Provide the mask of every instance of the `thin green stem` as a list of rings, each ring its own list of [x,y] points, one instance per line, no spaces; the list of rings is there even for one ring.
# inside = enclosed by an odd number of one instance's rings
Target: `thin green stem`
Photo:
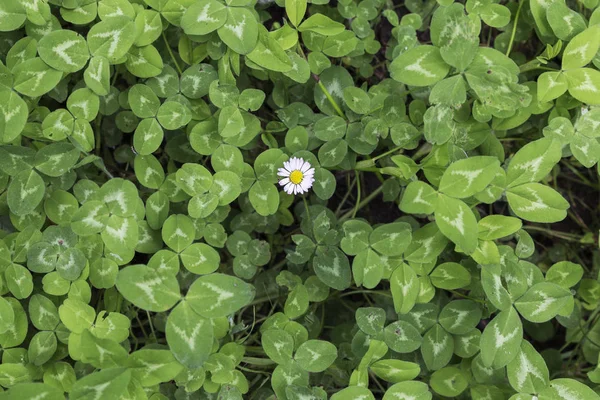
[[[520,0],[518,8],[515,16],[514,21],[513,27],[509,43],[506,53],[506,56],[509,56],[512,49],[516,33],[518,21],[524,1],[525,0]]]
[[[175,66],[180,76],[184,73],[183,72],[176,59],[169,44],[165,34],[163,30],[162,36],[166,47]]]
[[[255,365],[266,366],[275,364],[275,362],[267,358],[247,357],[242,357],[242,362],[249,364]]]
[[[147,337],[148,339],[148,333],[147,335],[145,328],[144,330],[143,324],[139,317],[138,313],[136,313],[135,318],[137,320],[140,330],[141,328],[142,333],[146,339]]]
[[[151,331],[153,337],[156,338],[156,334],[153,325],[150,313],[148,312],[150,311],[146,311],[146,312],[148,319],[149,324]]]
[[[582,238],[581,236],[560,231],[556,231],[536,226],[524,226],[523,229],[530,231],[535,231],[542,232],[548,235],[560,238],[568,241],[580,243]]]
[[[368,204],[375,198],[383,191],[383,186],[384,185],[380,186],[372,192],[361,202],[360,203],[357,208],[354,208],[359,210]],[[346,219],[350,218],[354,210],[351,210],[346,213],[339,219],[339,223],[343,223]]]
[[[398,146],[386,152],[372,158],[371,161],[375,162],[376,161],[379,159],[394,153],[405,148],[402,146]]]
[[[357,191],[357,197],[355,206],[352,214],[352,218],[355,218],[359,208],[361,196],[361,189],[360,172],[354,172],[356,173]]]
[[[378,295],[390,298],[394,297],[388,291],[384,291],[364,290],[353,290],[355,291],[344,292],[342,293],[338,296],[336,297],[340,298],[356,294],[362,294],[364,293],[372,295]]]
[[[308,219],[311,220],[312,220],[309,209],[307,199],[306,201],[306,197],[303,193],[302,197],[305,208],[307,215]]]
[[[356,175],[355,177],[351,184],[350,184],[346,193],[339,204],[335,212],[335,214],[337,217],[340,213],[343,206],[347,200],[352,190],[356,184],[357,178],[356,180]]]
[[[317,80],[317,83],[321,90],[324,94],[332,106],[338,114],[338,115],[344,119],[346,119],[345,115],[335,100],[324,85],[320,80]],[[317,79],[316,76],[315,79]]]
[[[271,374],[270,373],[265,371],[255,370],[249,368],[243,367],[238,365],[237,368],[241,370],[246,372],[258,374],[262,374],[267,376],[271,376]]]

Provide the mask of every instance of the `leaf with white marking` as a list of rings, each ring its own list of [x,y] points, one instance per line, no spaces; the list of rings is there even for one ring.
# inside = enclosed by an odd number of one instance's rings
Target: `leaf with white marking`
[[[420,372],[420,368],[418,364],[410,362],[394,359],[387,359],[385,360],[380,360],[375,362],[369,366],[369,370],[375,374],[378,377],[390,383],[396,383],[404,381],[409,381],[417,377]]]
[[[497,308],[501,310],[505,310],[511,307],[512,303],[512,299],[508,291],[505,287],[502,278],[502,270],[500,264],[496,264],[492,265],[488,265],[481,270],[481,283],[488,300]]]
[[[188,292],[186,298],[192,308],[201,315],[208,318],[215,318],[228,316],[247,305],[254,299],[255,293],[255,287],[233,276],[217,273],[201,276],[195,280],[190,287]]]
[[[135,156],[134,163],[134,169],[137,179],[141,185],[151,189],[159,189],[165,178],[165,174],[162,165],[155,156],[151,154],[147,155],[138,155]]]
[[[227,13],[228,7],[215,0],[200,0],[191,5],[183,15],[181,19],[181,26],[186,34],[191,35],[206,35],[220,28],[227,20]]]
[[[81,352],[82,360],[86,363],[90,364],[97,368],[101,369],[118,367],[124,364],[129,353],[117,342],[111,339],[97,338],[87,329],[82,332],[79,350]]]
[[[111,213],[120,216],[125,217],[134,215],[138,204],[138,197],[139,199],[137,188],[133,182],[120,178],[115,178],[107,181],[102,187],[99,194],[99,198],[107,205]]]
[[[0,384],[4,387],[8,388],[22,382],[26,382],[31,381],[31,376],[28,370],[23,363],[16,363],[17,360],[14,362],[4,362],[0,366]],[[23,355],[21,360],[25,358]],[[5,393],[3,390],[3,394]]]
[[[448,244],[448,240],[440,230],[435,222],[432,222],[418,229],[413,233],[411,243],[404,253],[405,260],[421,263],[433,262],[442,252]]]
[[[88,261],[83,252],[77,248],[69,248],[62,252],[57,260],[56,269],[62,278],[71,281],[75,281],[80,277],[83,270],[87,265]]]
[[[57,142],[45,146],[38,151],[35,158],[35,165],[36,169],[48,176],[54,177],[58,177],[66,173],[79,161],[80,151],[71,144],[67,142]]]
[[[90,200],[82,205],[73,215],[71,219],[71,227],[75,233],[81,236],[85,236],[103,232],[109,217],[109,211],[106,205],[100,201]]]
[[[134,133],[133,140],[134,147],[138,154],[144,155],[148,155],[156,151],[162,143],[164,138],[164,132],[158,121],[154,118],[146,118],[139,123]]]
[[[576,133],[572,139],[570,146],[571,151],[576,159],[586,168],[592,168],[600,159],[600,144],[596,138],[590,138]]]
[[[11,212],[17,215],[24,215],[33,211],[43,199],[45,191],[45,184],[42,178],[33,170],[24,170],[13,177],[8,187],[7,194],[7,202]]]
[[[217,270],[220,264],[220,255],[214,248],[204,243],[194,243],[181,252],[180,257],[185,268],[192,273],[202,275],[209,274]]]
[[[70,94],[67,103],[67,108],[75,118],[84,120],[89,122],[94,120],[98,114],[100,102],[98,97],[94,92],[87,88],[82,88],[76,90]]]
[[[444,195],[440,195],[438,201],[435,212],[436,223],[440,231],[449,239],[456,244],[459,249],[468,254],[474,252],[478,245],[477,236],[477,221],[473,212],[463,201]]]
[[[460,264],[453,262],[446,262],[436,267],[430,275],[431,281],[434,286],[442,289],[451,290],[463,288],[469,285],[471,281],[471,276],[468,270]]]
[[[415,381],[407,381],[403,382],[397,383],[388,388],[383,397],[383,400],[402,400],[406,399],[417,400],[432,400],[432,395],[427,384],[423,382]]]
[[[102,56],[108,59],[112,63],[119,61],[125,56],[133,44],[136,38],[135,31],[135,25],[128,17],[122,16],[117,16],[108,18],[92,26],[87,35],[87,40],[90,51],[93,56]]]
[[[561,221],[566,217],[569,204],[560,194],[550,187],[537,183],[529,183],[510,188],[506,193],[506,196],[509,204],[514,213],[519,217],[525,220],[533,222],[543,222],[548,223]]]
[[[594,390],[582,383],[573,379],[563,378],[551,380],[548,388],[538,394],[540,399],[573,400],[598,400],[600,397]]]
[[[74,383],[72,389],[69,393],[69,399],[76,400],[82,400],[108,398],[119,398],[127,392],[127,388],[131,379],[131,369],[127,368],[111,368],[92,373],[81,378]]]
[[[482,311],[481,307],[471,300],[454,300],[447,304],[442,310],[438,318],[441,325],[445,330],[454,335],[460,335],[468,333],[478,325],[482,316]]]
[[[279,72],[289,72],[292,68],[292,64],[289,57],[278,42],[272,37],[264,26],[260,25],[258,27],[258,40],[255,47],[251,52],[247,54],[247,58],[258,65],[268,70]]]
[[[404,213],[419,214],[432,214],[434,211],[437,204],[437,194],[436,190],[426,183],[421,181],[411,181],[405,189],[400,202],[399,207]]]
[[[491,182],[494,179],[495,171],[500,165],[497,157],[483,156],[475,156],[454,162],[448,167],[442,176],[439,187],[439,191],[449,196],[460,199],[470,197],[479,192],[483,191]]]
[[[94,323],[90,330],[93,335],[99,338],[106,338],[111,339],[118,343],[120,343],[127,339],[130,332],[131,322],[129,318],[123,314],[115,312],[111,312],[106,315],[106,311],[102,310],[98,314]]]
[[[101,234],[102,239],[107,249],[117,253],[123,253],[135,249],[138,243],[139,237],[139,229],[137,221],[134,217],[121,217],[117,215],[111,215],[108,219],[105,227]]]
[[[360,330],[369,335],[375,336],[382,332],[385,323],[386,317],[385,311],[381,308],[375,307],[361,307],[356,310],[355,315],[356,320],[358,326]]]
[[[419,331],[409,322],[401,320],[398,320],[387,326],[384,330],[384,340],[387,346],[396,352],[401,353],[409,353],[418,349],[421,345],[423,339]]]
[[[26,10],[24,7],[23,2],[19,0],[8,0],[0,2],[0,32],[8,32],[13,31],[17,29],[22,26],[25,21],[27,17]]]
[[[533,394],[540,393],[549,386],[549,371],[543,358],[528,341],[522,340],[519,351],[514,359],[507,366],[507,374],[509,382],[514,389],[521,393],[528,393]]]
[[[190,245],[191,245],[195,237],[196,230],[192,221],[189,217],[183,214],[177,214],[175,215],[171,215],[164,223],[162,229],[162,237],[165,244],[175,251],[180,252]]]
[[[590,63],[600,48],[600,25],[592,25],[587,29],[575,36],[566,46],[562,56],[562,70],[571,70],[577,68],[583,67]]]
[[[410,244],[412,239],[411,226],[405,222],[397,222],[393,223],[382,225],[373,230],[369,237],[370,246],[380,253],[386,256],[400,256]]]
[[[177,101],[167,101],[161,105],[156,116],[161,125],[166,129],[171,130],[176,130],[188,124],[192,118],[192,114],[189,108]]]
[[[200,368],[208,358],[213,348],[213,326],[210,320],[200,316],[193,310],[187,302],[180,302],[170,313],[167,319],[166,326],[166,333],[167,341],[170,350],[178,361],[186,367],[190,369]]]
[[[108,95],[110,87],[110,68],[108,59],[101,56],[95,56],[90,59],[88,66],[84,72],[84,80],[88,88],[98,95],[100,96],[104,96]]]
[[[421,348],[421,353],[428,369],[432,371],[438,370],[447,365],[453,355],[454,343],[450,334],[443,329],[441,325],[436,324],[426,332],[423,338],[423,342]]]
[[[337,290],[343,290],[349,287],[351,283],[351,271],[348,259],[344,253],[335,246],[319,246],[313,259],[313,268],[318,278],[328,286]]]
[[[570,95],[581,102],[592,105],[596,105],[600,104],[600,71],[590,68],[580,68],[572,70],[566,71],[565,74],[568,84],[568,90]]]
[[[58,387],[53,383],[47,383],[46,374],[44,374],[44,383],[39,382],[35,383],[30,382],[24,383],[18,383],[11,387],[9,391],[5,392],[7,394],[6,399],[32,400],[63,400],[65,397],[63,391],[60,387],[60,383]],[[47,366],[51,368],[58,363],[53,364]],[[73,381],[75,381],[75,377],[73,375]]]
[[[307,6],[307,0],[285,0],[285,5],[286,13],[290,21],[295,27],[299,26],[306,12]]]
[[[580,281],[583,276],[584,271],[581,265],[566,261],[561,261],[551,266],[546,273],[546,281],[554,283],[568,289],[576,285]]]
[[[352,271],[355,282],[357,286],[363,286],[366,288],[371,289],[377,286],[383,277],[384,271],[384,267],[379,254],[370,248],[361,252],[355,256],[352,262]]]
[[[135,15],[135,11],[131,3],[127,0],[102,0],[98,5],[98,16],[103,20],[109,18],[121,16],[125,16],[131,19],[133,19]]]
[[[440,54],[440,50],[434,46],[426,45],[422,45],[411,49],[403,53],[393,60],[389,67],[391,76],[395,80],[402,83],[413,86],[429,86],[443,79],[448,73],[450,69],[449,65],[445,63]]]
[[[480,345],[481,351],[481,359],[484,365],[496,369],[504,367],[512,361],[517,355],[519,351],[523,335],[523,327],[520,319],[515,309],[512,307],[507,310],[502,311],[497,315],[493,319],[485,328],[481,337]]]
[[[56,30],[42,37],[37,46],[39,55],[44,62],[53,68],[62,72],[71,73],[78,71],[84,68],[90,56],[86,40],[79,33],[69,30]]]
[[[138,11],[135,18],[136,38],[134,45],[140,47],[148,45],[152,43],[161,36],[163,29],[160,13],[153,10],[147,10]]]
[[[483,218],[478,222],[479,239],[486,240],[494,240],[509,236],[519,231],[522,225],[522,221],[518,218],[500,215],[490,215]]]
[[[321,340],[308,340],[300,345],[294,357],[299,366],[306,371],[315,373],[324,371],[334,362],[338,354],[337,348],[332,343]]]
[[[468,378],[465,372],[461,369],[454,367],[447,367],[433,373],[430,380],[430,385],[434,391],[444,397],[455,398],[465,391],[469,385]]]
[[[291,360],[295,346],[294,345],[294,339],[292,335],[286,331],[282,329],[271,328],[262,333],[261,340],[261,344],[267,356],[277,364],[286,364]]]
[[[131,109],[138,118],[150,118],[156,116],[156,115],[161,104],[158,96],[154,93],[150,87],[142,84],[136,84],[129,89],[128,94],[128,99]]]
[[[390,278],[390,287],[396,312],[404,314],[408,313],[414,306],[419,293],[419,283],[416,273],[412,267],[405,263],[403,263],[394,270]]]
[[[507,179],[508,187],[512,187],[524,183],[535,182],[539,181],[549,174],[553,167],[560,161],[562,154],[562,146],[560,142],[549,138],[543,138],[538,140],[531,142],[522,147],[513,157],[510,162],[507,172]]]
[[[10,304],[4,297],[0,297],[0,334],[3,334],[9,330],[10,326],[14,326],[15,316],[14,311]],[[30,309],[30,317],[33,323],[35,316],[31,314],[31,303],[34,299],[36,295],[31,297],[29,309]],[[57,325],[55,324],[51,329],[55,329],[53,328]],[[56,322],[58,323],[58,318],[56,318]]]
[[[138,47],[134,46],[130,48],[127,54],[127,60],[125,63],[126,69],[133,75],[140,78],[151,78],[160,75],[163,69],[163,61],[161,56],[157,49],[152,45],[147,45],[142,47]]]
[[[93,308],[87,304],[79,300],[69,298],[64,301],[58,309],[61,322],[73,333],[81,334],[86,329],[91,327],[94,321],[96,314]]]
[[[179,283],[174,275],[162,274],[155,270],[143,265],[131,265],[119,271],[116,284],[118,291],[122,294],[124,298],[138,307],[148,311],[158,312],[162,312],[167,310],[174,306],[181,298]]]
[[[565,74],[561,71],[559,72],[543,72],[538,78],[537,93],[538,101],[543,102],[551,101],[559,97],[567,91],[568,87],[568,83]]]
[[[249,192],[249,198],[250,202],[259,215],[266,216],[275,214],[279,207],[280,198],[279,193],[274,184],[262,181],[257,181],[252,187]]]
[[[540,323],[548,321],[556,316],[568,303],[573,301],[573,296],[569,290],[554,283],[548,282],[541,282],[531,287],[525,294],[515,301],[515,307],[524,318],[531,322]]]
[[[37,57],[25,61],[16,66],[13,70],[14,77],[14,89],[21,94],[31,97],[39,97],[49,92],[58,85],[62,77],[62,72],[47,65],[41,58]]]
[[[215,195],[219,198],[219,205],[223,206],[232,202],[237,199],[241,192],[241,182],[238,175],[229,171],[218,171],[213,176],[213,183],[208,192]]]
[[[345,26],[320,13],[315,13],[308,18],[298,26],[298,31],[303,32],[307,31],[317,33],[321,35],[328,36],[333,36],[337,35],[341,33],[345,30]]]
[[[28,107],[24,100],[16,93],[10,90],[0,90],[0,94],[2,101],[0,104],[0,142],[4,143],[8,143],[16,139],[24,129],[28,116]]]
[[[294,360],[285,364],[279,365],[274,369],[271,379],[271,385],[278,399],[286,399],[286,389],[290,386],[297,386],[306,387],[309,383],[309,373],[303,369],[302,370]]]
[[[256,46],[258,41],[259,27],[257,20],[250,10],[246,8],[236,7],[227,7],[227,18],[226,23],[219,27],[217,31],[220,39],[232,50],[241,55],[249,54]]]

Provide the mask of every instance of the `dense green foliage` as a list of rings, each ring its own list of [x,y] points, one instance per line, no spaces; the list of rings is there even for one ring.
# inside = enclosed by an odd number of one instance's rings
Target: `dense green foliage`
[[[0,399],[38,400],[87,399],[425,400],[435,398],[495,400],[596,400],[600,377],[600,258],[597,250],[600,142],[600,10],[598,0],[466,0],[465,4],[448,0],[149,0],[0,0]],[[304,186],[294,197],[292,183]]]

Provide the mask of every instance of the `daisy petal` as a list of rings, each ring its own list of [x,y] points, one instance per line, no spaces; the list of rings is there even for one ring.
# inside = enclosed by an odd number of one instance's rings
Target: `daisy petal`
[[[286,184],[284,188],[284,190],[286,193],[291,195],[293,190],[293,186],[295,186],[290,182],[291,183]]]
[[[311,168],[311,164],[308,162],[304,162],[304,163],[301,167],[301,172],[305,173]]]
[[[289,177],[288,179],[287,177],[279,181],[279,185],[281,186],[285,186],[286,184],[290,183]]]
[[[280,176],[288,177],[290,175],[290,171],[288,171],[282,168],[279,168],[278,171],[277,175]]]

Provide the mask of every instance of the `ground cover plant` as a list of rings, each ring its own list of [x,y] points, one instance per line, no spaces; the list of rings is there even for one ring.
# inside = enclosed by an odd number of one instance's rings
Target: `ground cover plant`
[[[600,10],[598,0],[465,0],[424,0],[0,0],[0,399],[90,399],[423,400],[437,398],[536,400],[598,400],[600,337],[599,176],[600,142]]]

